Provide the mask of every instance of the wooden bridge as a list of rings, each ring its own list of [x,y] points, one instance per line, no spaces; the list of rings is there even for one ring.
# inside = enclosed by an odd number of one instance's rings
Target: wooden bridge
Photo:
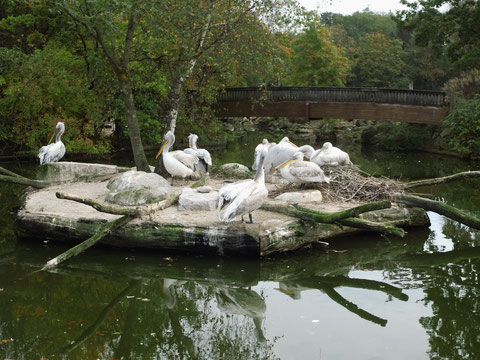
[[[227,88],[225,92],[220,94],[217,106],[217,115],[221,117],[279,117],[312,119],[331,118],[377,120],[387,120],[416,123],[439,124],[447,114],[448,101],[445,92],[437,91],[395,89],[361,88],[323,87],[284,87],[254,88]]]

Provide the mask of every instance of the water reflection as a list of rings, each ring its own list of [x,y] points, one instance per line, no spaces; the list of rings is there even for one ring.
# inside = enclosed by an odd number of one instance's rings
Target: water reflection
[[[12,231],[13,217],[9,208],[18,206],[22,189],[14,185],[0,183],[0,200],[4,205],[0,216],[0,359],[98,359],[247,359],[344,358],[479,359],[480,328],[479,315],[480,233],[441,216],[430,214],[433,226],[429,229],[410,229],[404,239],[374,235],[355,236],[334,241],[328,249],[310,248],[294,255],[263,260],[211,258],[93,248],[52,272],[34,272],[49,259],[67,249],[57,244],[16,242]],[[432,155],[351,152],[352,160],[368,172],[408,179],[447,175],[459,171],[479,169],[478,165]],[[475,179],[419,189],[476,216],[480,216],[480,187]],[[254,146],[263,136],[253,135],[237,143],[236,151],[243,156],[240,162],[250,165]],[[13,170],[30,177],[34,167],[20,164]],[[230,161],[238,161],[238,154],[218,154]]]

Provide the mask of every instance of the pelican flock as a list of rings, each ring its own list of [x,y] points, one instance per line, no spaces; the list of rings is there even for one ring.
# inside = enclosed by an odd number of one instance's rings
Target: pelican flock
[[[188,138],[189,140],[189,148],[183,150],[185,151],[183,152],[194,155],[198,157],[198,161],[195,166],[195,171],[199,171],[201,172],[208,173],[208,166],[212,165],[211,155],[206,149],[200,148],[200,150],[197,146],[198,135],[194,134],[190,134]]]
[[[167,171],[172,177],[172,185],[173,183],[173,177],[180,177],[184,179],[188,176],[194,175],[195,167],[199,160],[197,156],[192,154],[185,153],[184,151],[175,151],[171,152],[169,151],[175,142],[175,138],[174,134],[170,131],[168,131],[165,136],[162,144],[160,149],[155,158],[157,159],[162,153],[164,167]]]
[[[268,194],[268,191],[265,185],[264,167],[264,162],[267,150],[265,148],[257,158],[256,167],[256,173],[254,179],[238,181],[234,183],[225,185],[220,189],[217,207],[220,210],[225,209],[219,216],[220,220],[226,222],[233,221],[236,217],[241,216],[243,223],[243,216],[247,214],[249,215],[250,224],[253,222],[252,212],[260,207],[267,198]]]
[[[46,146],[42,146],[39,151],[38,157],[41,165],[45,164],[59,161],[64,156],[66,151],[65,146],[61,140],[61,136],[62,136],[65,130],[65,126],[63,122],[57,122],[55,131]],[[51,143],[51,142],[56,133],[56,138],[55,143]]]

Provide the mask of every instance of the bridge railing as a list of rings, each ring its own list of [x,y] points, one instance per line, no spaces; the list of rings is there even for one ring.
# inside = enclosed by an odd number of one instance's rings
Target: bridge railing
[[[317,87],[274,87],[266,88],[246,87],[244,88],[227,88],[224,92],[219,95],[219,101],[284,101],[301,101],[324,102],[350,102],[375,103],[426,106],[443,107],[448,105],[448,100],[445,92],[439,91],[396,89],[368,88]]]

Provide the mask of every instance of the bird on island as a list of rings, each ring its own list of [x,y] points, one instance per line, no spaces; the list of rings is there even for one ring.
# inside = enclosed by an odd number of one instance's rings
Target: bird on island
[[[194,175],[195,166],[198,162],[198,157],[195,155],[189,154],[182,151],[169,151],[175,142],[175,138],[174,134],[170,131],[168,131],[165,136],[162,145],[155,158],[156,159],[162,154],[163,159],[163,163],[166,170],[172,177],[172,186],[173,184],[173,179],[175,176],[185,179],[185,177]]]
[[[267,139],[263,139],[261,143],[256,146],[254,153],[254,162],[252,166],[253,171],[254,170],[257,170],[257,159],[260,154],[263,150],[263,149],[267,149],[267,152],[272,147],[276,145],[276,143],[272,142],[271,144]]]
[[[303,161],[304,156],[304,152],[297,152],[293,155],[293,159],[291,159],[276,167],[280,170],[282,177],[291,183],[301,183],[320,182],[324,182],[329,183],[330,179],[326,176],[320,166],[310,161]]]
[[[284,137],[279,143],[269,148],[265,160],[264,171],[265,169],[265,174],[269,174],[273,173],[278,166],[291,159],[296,152],[301,152],[303,153],[314,150],[310,145],[304,145],[299,147],[290,141],[288,137]]]
[[[189,148],[184,149],[184,153],[191,154],[197,156],[199,160],[195,167],[195,171],[198,171],[204,173],[208,173],[208,166],[212,166],[211,154],[205,149],[197,148],[198,135],[194,134],[190,134],[188,138],[189,140]]]
[[[52,135],[47,145],[40,148],[38,156],[41,165],[59,161],[64,156],[66,151],[65,146],[61,140],[61,136],[62,136],[65,130],[65,126],[63,122],[57,122],[55,131]],[[56,133],[56,138],[55,143],[51,143],[51,142]]]
[[[260,207],[268,197],[268,191],[265,185],[265,179],[263,166],[266,154],[266,150],[263,150],[257,160],[256,166],[257,170],[254,179],[243,180],[223,186],[220,190],[217,206],[218,210],[226,209],[219,214],[220,221],[229,222],[233,221],[236,217],[241,216],[243,223],[244,221],[243,216],[248,214],[249,216],[250,223],[253,223],[252,212]]]
[[[310,157],[310,161],[314,162],[320,166],[325,165],[337,166],[340,165],[353,165],[350,159],[348,154],[337,147],[335,147],[329,142],[325,142],[321,149],[315,151]]]

